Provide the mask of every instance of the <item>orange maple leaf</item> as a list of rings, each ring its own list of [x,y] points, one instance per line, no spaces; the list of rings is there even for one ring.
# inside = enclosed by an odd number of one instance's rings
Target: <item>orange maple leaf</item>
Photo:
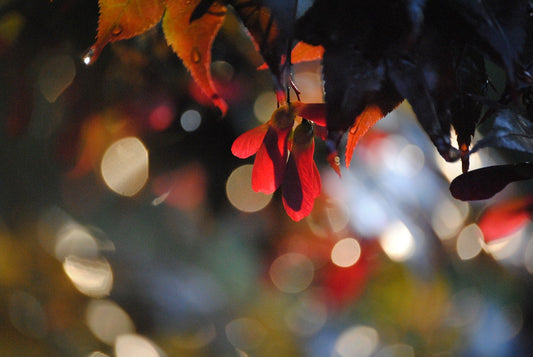
[[[379,120],[385,116],[385,115],[379,107],[375,105],[371,105],[366,107],[362,113],[358,116],[349,130],[347,143],[346,146],[345,159],[346,167],[349,167],[354,150],[358,142],[366,133],[370,128],[376,124]]]
[[[354,123],[349,130],[345,154],[345,161],[346,167],[349,167],[353,154],[354,149],[359,141],[368,131],[371,128],[381,119],[387,115],[398,106],[402,102],[397,102],[390,106],[370,104],[366,106],[362,113],[355,119]]]
[[[89,50],[84,58],[85,64],[91,64],[96,60],[105,46],[109,43],[134,37],[143,33],[153,27],[163,18],[163,28],[167,42],[182,61],[202,90],[219,109],[224,115],[227,110],[227,104],[218,94],[214,86],[210,71],[211,53],[211,46],[224,20],[226,12],[226,7],[220,3],[215,1],[204,15],[191,22],[191,15],[201,0],[99,0],[100,14],[96,42]]]
[[[89,51],[88,55],[84,59],[85,63],[89,64],[95,61],[98,57],[102,50],[108,43],[124,39],[128,39],[141,34],[148,30],[157,24],[162,17],[165,10],[164,2],[161,0],[99,0],[100,14],[96,41]]]
[[[314,46],[306,43],[302,41],[299,41],[292,50],[291,55],[291,62],[293,63],[308,62],[312,61],[321,60],[325,51],[324,47],[320,46]]]
[[[211,47],[215,37],[223,23],[227,9],[226,7],[218,2],[214,2],[203,16],[191,22],[191,16],[194,10],[200,2],[200,0],[175,0],[167,2],[166,12],[163,18],[163,30],[168,43],[181,59],[197,83],[211,100],[221,111],[224,116],[227,110],[227,105],[217,92],[214,86],[210,71],[211,55]]]

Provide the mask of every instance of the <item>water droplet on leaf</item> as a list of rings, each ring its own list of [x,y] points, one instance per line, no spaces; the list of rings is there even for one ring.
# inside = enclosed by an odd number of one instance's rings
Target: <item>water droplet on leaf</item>
[[[198,49],[194,47],[191,53],[191,58],[192,62],[197,63],[199,63],[201,60],[201,55]]]
[[[123,31],[123,27],[119,24],[115,24],[112,29],[111,31],[111,35],[115,37],[120,35]]]
[[[85,65],[89,65],[92,64],[95,50],[94,46],[92,47],[91,47],[83,54],[82,59],[82,60]]]

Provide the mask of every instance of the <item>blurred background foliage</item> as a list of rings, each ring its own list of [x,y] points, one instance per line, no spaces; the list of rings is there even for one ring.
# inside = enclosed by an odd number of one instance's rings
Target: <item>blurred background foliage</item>
[[[488,202],[466,203],[454,200],[448,192],[448,182],[460,172],[460,164],[449,164],[440,159],[405,104],[386,118],[358,145],[351,168],[340,178],[324,163],[325,148],[318,145],[316,156],[322,171],[323,191],[310,218],[294,224],[284,213],[279,195],[256,194],[250,189],[251,162],[234,159],[229,149],[234,137],[268,119],[276,106],[270,74],[255,69],[263,62],[236,19],[229,15],[213,47],[213,72],[222,96],[229,102],[229,114],[222,119],[214,109],[202,105],[208,103],[165,42],[158,27],[137,38],[109,45],[95,64],[88,67],[81,62],[85,51],[93,42],[97,26],[98,2],[75,0],[1,0],[0,5],[0,321],[0,355],[5,356],[242,356],[529,356],[532,349],[532,307],[533,239],[529,223],[504,239],[487,245],[476,222],[487,205],[529,193],[527,185],[515,185]],[[322,101],[320,63],[295,65],[296,80],[305,102]],[[490,151],[471,156],[473,168],[501,161],[501,153]]]

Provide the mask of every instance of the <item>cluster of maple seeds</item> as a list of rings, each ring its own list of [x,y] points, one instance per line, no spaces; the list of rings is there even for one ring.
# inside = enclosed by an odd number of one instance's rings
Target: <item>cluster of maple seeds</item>
[[[301,122],[292,130],[297,120],[298,108],[303,109],[306,105],[298,102],[294,104],[287,104],[277,109],[268,122],[243,134],[236,139],[232,146],[232,153],[236,156],[243,159],[256,154],[252,174],[252,187],[255,191],[271,194],[281,186],[282,190],[283,203],[286,211],[293,220],[298,221],[307,216],[312,210],[315,198],[319,196],[321,188],[321,182],[319,172],[313,157],[314,151],[314,124],[308,120],[302,118],[297,121]]]

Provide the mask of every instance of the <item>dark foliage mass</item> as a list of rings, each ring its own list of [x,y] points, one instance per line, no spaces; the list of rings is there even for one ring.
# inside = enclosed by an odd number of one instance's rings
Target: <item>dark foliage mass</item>
[[[298,23],[297,33],[304,41],[325,47],[324,62],[325,95],[328,106],[328,128],[334,132],[329,135],[334,140],[352,124],[354,118],[369,104],[376,104],[388,111],[389,104],[404,98],[409,101],[420,123],[442,156],[450,162],[462,155],[464,171],[468,170],[467,151],[482,113],[482,104],[489,101],[487,93],[492,80],[485,67],[487,60],[501,66],[507,75],[507,82],[498,104],[491,107],[497,120],[489,135],[481,145],[494,145],[531,152],[532,117],[524,118],[517,113],[524,109],[516,105],[521,97],[529,94],[532,78],[528,71],[532,60],[526,37],[531,31],[530,4],[525,1],[426,1],[420,0],[392,2],[386,1],[339,1],[332,5],[330,1],[318,0]],[[480,199],[495,194],[496,185],[485,186],[484,182],[500,176],[503,167],[461,177],[463,190],[453,192],[456,197],[462,199]],[[521,171],[521,175],[505,174],[507,183],[519,179],[532,178],[531,173]],[[455,130],[460,151],[451,147],[449,135],[451,125]],[[339,68],[345,68],[345,73],[339,74]],[[497,185],[500,190],[506,185]]]
[[[499,0],[407,0],[399,1],[377,0],[318,0],[296,21],[292,21],[297,1],[260,0],[244,1],[233,0],[227,2],[234,7],[258,44],[262,54],[273,73],[277,90],[287,87],[290,56],[287,46],[301,41],[324,48],[323,67],[329,146],[334,151],[342,137],[367,106],[376,105],[386,114],[405,98],[411,105],[419,122],[443,158],[448,161],[462,160],[464,173],[468,171],[469,148],[477,126],[489,119],[495,121],[486,137],[474,146],[474,150],[488,146],[497,146],[533,154],[531,137],[533,130],[533,75],[533,37],[532,2],[524,0],[503,1]],[[489,197],[512,181],[533,178],[530,170],[521,170],[519,175],[512,174],[524,165],[499,167],[461,176],[451,187],[456,198],[467,200]],[[493,71],[489,71],[488,66],[498,68],[506,75],[505,83],[497,90]],[[200,16],[213,1],[206,0],[197,7],[196,16]],[[502,181],[501,172],[505,172],[505,184],[484,185],[496,177]],[[453,127],[457,137],[457,148],[451,143],[450,132]]]

